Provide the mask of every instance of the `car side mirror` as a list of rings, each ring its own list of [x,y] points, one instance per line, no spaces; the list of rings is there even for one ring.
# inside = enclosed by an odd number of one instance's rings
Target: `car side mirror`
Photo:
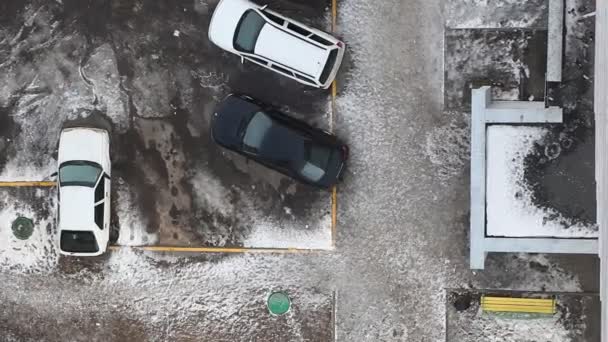
[[[53,172],[50,176],[50,178],[56,178],[58,174],[58,172]]]
[[[264,10],[269,6],[266,4],[264,5],[259,9],[263,11]]]

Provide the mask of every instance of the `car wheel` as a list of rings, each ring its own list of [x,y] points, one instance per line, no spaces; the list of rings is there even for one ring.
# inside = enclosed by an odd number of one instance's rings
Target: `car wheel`
[[[117,241],[119,237],[119,231],[118,227],[113,226],[112,225],[110,229],[109,240],[109,244],[115,244]]]

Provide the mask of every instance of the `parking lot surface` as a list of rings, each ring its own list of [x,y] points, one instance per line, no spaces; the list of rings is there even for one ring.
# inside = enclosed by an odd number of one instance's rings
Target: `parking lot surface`
[[[488,5],[496,16],[520,17],[522,22],[543,23],[542,16],[530,19],[524,8],[536,8],[536,0],[517,11],[510,0],[495,3],[450,1],[447,9],[441,1],[399,1],[338,0],[337,35],[347,43],[347,55],[339,75],[333,120],[336,133],[350,146],[351,155],[343,184],[339,184],[338,225],[335,250],[302,254],[216,254],[194,255],[146,253],[124,247],[96,259],[60,258],[51,252],[24,265],[14,248],[27,247],[30,240],[2,240],[0,259],[0,326],[8,341],[69,340],[103,341],[164,340],[197,341],[444,341],[446,337],[446,288],[501,288],[534,291],[598,291],[596,256],[564,257],[494,253],[487,258],[485,271],[473,272],[468,268],[468,113],[444,107],[445,23],[470,21],[460,14]],[[120,228],[119,244],[193,243],[213,246],[283,244],[296,240],[300,246],[328,246],[329,193],[304,187],[216,147],[208,138],[208,120],[216,103],[231,91],[248,92],[320,127],[329,127],[330,92],[311,90],[250,65],[240,66],[238,58],[210,45],[205,32],[216,1],[195,0],[181,1],[10,1],[0,3],[0,180],[43,180],[53,171],[54,151],[61,126],[86,120],[112,128],[114,221]],[[0,200],[7,217],[30,215],[39,228],[52,221],[53,190],[3,190]],[[269,5],[289,15],[328,29],[332,14],[330,1],[276,1]],[[290,292],[295,308],[289,316],[270,317],[264,307],[265,297],[274,289]],[[251,234],[265,219],[286,232],[261,235]],[[565,337],[572,321],[564,320],[553,327]],[[3,234],[10,226],[0,221]]]
[[[231,92],[249,94],[307,122],[327,129],[330,125],[329,92],[304,86],[249,63],[241,65],[238,57],[222,51],[207,40],[207,28],[215,3],[138,1],[69,2],[13,5],[13,15],[4,19],[7,40],[3,49],[4,63],[2,102],[2,150],[0,179],[7,181],[47,179],[57,166],[54,158],[60,128],[72,125],[93,125],[110,129],[113,185],[113,225],[121,231],[118,244],[135,245],[223,246],[330,248],[331,244],[331,207],[329,194],[301,184],[217,146],[210,137],[210,121],[216,104]],[[274,9],[292,15],[311,25],[329,30],[326,2],[272,3]]]

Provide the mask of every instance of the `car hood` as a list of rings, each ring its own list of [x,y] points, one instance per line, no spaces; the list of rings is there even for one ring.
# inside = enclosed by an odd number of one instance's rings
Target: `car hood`
[[[64,186],[59,189],[60,193],[59,210],[59,230],[72,230],[95,231],[96,226],[94,220],[94,188],[79,186]]]
[[[104,165],[104,154],[107,154],[109,143],[109,136],[106,130],[90,128],[71,128],[65,129],[61,132],[58,152],[58,161],[59,165],[67,161],[89,161]]]
[[[208,31],[208,37],[213,43],[223,49],[234,52],[233,40],[238,23],[245,11],[252,8],[256,8],[256,5],[246,0],[222,0],[217,6],[212,16]]]
[[[261,55],[275,62],[292,68],[315,78],[319,77],[323,69],[328,58],[328,51],[271,25],[264,25],[257,40],[255,48],[255,54]]]

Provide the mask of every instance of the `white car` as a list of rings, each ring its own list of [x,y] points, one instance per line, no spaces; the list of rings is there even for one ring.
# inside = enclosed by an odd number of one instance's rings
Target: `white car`
[[[102,129],[77,127],[65,129],[61,132],[58,151],[58,169],[57,173],[59,186],[58,195],[58,208],[59,252],[64,255],[81,256],[94,256],[102,254],[106,251],[110,235],[110,172],[111,166],[109,150],[110,141],[108,132]]]
[[[345,49],[344,43],[332,36],[322,31],[310,27],[272,11],[265,6],[259,6],[247,0],[222,0],[214,11],[209,28],[209,39],[216,45],[223,49],[241,56],[242,61],[247,60],[267,68],[305,84],[319,88],[328,88],[334,79],[341,63]]]

